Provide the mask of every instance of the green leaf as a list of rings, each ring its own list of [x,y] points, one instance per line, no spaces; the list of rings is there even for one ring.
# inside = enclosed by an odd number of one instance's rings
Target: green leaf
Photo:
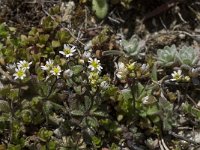
[[[71,70],[72,70],[74,75],[76,75],[80,74],[83,70],[84,69],[82,65],[76,65],[72,67]]]
[[[48,40],[50,35],[48,34],[41,34],[39,37],[39,43],[41,44],[45,44]]]
[[[52,109],[53,107],[52,103],[50,101],[46,101],[43,106],[43,109],[46,115],[47,114],[48,115]]]
[[[41,128],[38,133],[38,136],[42,139],[40,140],[46,141],[50,139],[53,134],[53,131],[50,131],[44,128]]]
[[[95,128],[99,126],[98,120],[94,117],[86,117],[85,120],[88,126],[89,124],[90,127],[94,127]]]
[[[125,89],[121,91],[121,96],[120,94],[118,98],[119,102],[118,106],[124,113],[128,114],[132,112],[131,111],[133,110],[133,97],[132,93],[130,89]]]
[[[21,150],[22,149],[20,145],[19,144],[17,145],[9,144],[8,146],[8,150]]]
[[[56,38],[61,42],[59,43],[66,44],[66,42],[69,43],[73,42],[74,39],[73,38],[69,32],[64,29],[62,29],[56,33]]]
[[[177,59],[176,57],[177,55],[177,49],[175,45],[170,46],[172,47],[166,46],[162,49],[158,49],[157,52],[157,57],[158,55],[157,60],[158,60],[157,63],[162,66],[164,67],[168,67],[176,63]]]
[[[51,30],[55,29],[58,25],[58,24],[59,23],[54,20],[49,16],[46,17],[45,16],[42,20],[42,24],[41,22],[43,28],[46,30]]]
[[[107,112],[99,111],[96,111],[92,112],[92,114],[98,117],[108,117],[108,113]]]
[[[157,106],[155,105],[151,105],[153,106],[148,106],[147,111],[147,115],[152,116],[150,115],[154,115],[159,111]]]
[[[109,27],[105,26],[107,27],[104,27],[102,31],[96,36],[92,39],[92,45],[100,45],[107,41],[109,37],[108,34],[110,30]]]
[[[193,116],[199,120],[200,120],[200,110],[196,108],[195,108],[188,103],[186,102],[182,104],[182,107],[185,112]]]
[[[90,96],[84,96],[84,102],[85,110],[89,110],[92,104],[92,100],[88,97]]]
[[[10,107],[7,101],[3,100],[0,100],[0,112],[4,112],[9,113],[10,111]]]
[[[0,42],[0,50],[2,50],[3,46],[2,42],[1,44]]]
[[[5,38],[7,37],[9,33],[8,32],[6,29],[6,25],[2,23],[1,25],[0,23],[0,37]]]
[[[16,32],[17,29],[14,27],[9,27],[9,30],[12,32]]]
[[[122,46],[124,51],[129,58],[129,56],[134,57],[138,57],[140,52],[141,52],[144,47],[145,43],[145,42],[146,41],[142,40],[139,41],[137,36],[135,35],[134,35],[128,40],[122,40],[121,43]]]
[[[101,119],[100,121],[99,119],[99,124],[103,126],[104,126],[105,129],[113,133],[118,133],[122,132],[121,127],[120,129],[119,125],[117,121],[115,121],[108,119]]]
[[[32,111],[29,109],[24,109],[26,110],[22,110],[21,113],[22,119],[24,123],[31,123],[32,119]]]
[[[52,43],[52,47],[55,48],[62,46],[61,45],[59,41],[57,41],[53,40]]]
[[[85,91],[85,88],[80,85],[81,86],[74,86],[74,88],[75,92],[79,95],[83,95]],[[76,81],[77,83],[77,80]]]
[[[80,110],[72,110],[70,113],[75,116],[84,116],[84,112]]]
[[[128,100],[133,98],[133,96],[130,89],[124,89],[126,90],[122,90],[121,93],[124,99],[124,100]]]
[[[18,99],[19,93],[19,89],[11,89],[10,93],[8,94],[8,98],[14,101]]]
[[[36,27],[32,27],[28,34],[30,36],[35,36],[37,32],[37,28]]]
[[[154,81],[158,81],[157,72],[157,63],[154,63],[152,70],[151,77],[152,80]]]
[[[56,149],[56,145],[57,145],[55,141],[50,141],[50,143],[49,141],[47,145],[48,149],[49,150],[55,150]]]
[[[102,142],[100,138],[95,136],[92,137],[92,143],[96,146],[94,147],[100,148],[100,147],[102,144]]]
[[[114,143],[112,143],[111,148],[111,150],[121,150],[121,148]]]
[[[107,0],[92,0],[92,8],[98,18],[101,19],[105,18],[106,14],[107,16],[108,10],[108,4]]]

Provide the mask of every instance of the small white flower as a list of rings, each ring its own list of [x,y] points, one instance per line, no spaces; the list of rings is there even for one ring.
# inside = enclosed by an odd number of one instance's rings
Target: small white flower
[[[144,72],[148,71],[149,67],[149,65],[147,64],[142,64],[141,68],[142,72]]]
[[[23,80],[26,76],[25,69],[23,68],[16,68],[15,71],[16,72],[12,75],[15,77],[14,80],[19,79]]]
[[[100,66],[100,61],[96,59],[98,58],[93,59],[91,58],[90,57],[88,62],[91,64],[87,67],[91,69],[91,71],[99,71],[100,73],[101,69],[103,69],[101,65]]]
[[[74,55],[72,54],[76,51],[75,46],[71,47],[68,45],[64,44],[64,50],[63,51],[59,51],[59,53],[63,55],[67,58]]]
[[[68,69],[64,71],[63,76],[64,78],[68,78],[72,77],[73,73],[73,71],[69,69]]]
[[[104,81],[100,83],[100,86],[103,90],[104,88],[104,90],[109,88],[109,83],[106,81]]]
[[[16,68],[16,63],[12,63],[14,64],[8,64],[6,65],[6,69],[12,70]]]
[[[29,69],[31,64],[32,64],[32,62],[28,62],[24,60],[23,61],[19,61],[17,64],[19,68],[24,68],[22,69],[28,70]]]
[[[45,66],[41,66],[42,70],[48,71],[52,69],[54,64],[53,60],[49,59],[50,60],[46,61],[46,65]]]
[[[89,51],[85,51],[82,56],[83,59],[89,59],[91,56],[91,52]]]
[[[55,66],[51,69],[50,74],[57,76],[57,77],[60,76],[61,71],[61,67],[59,66]]]
[[[171,74],[173,78],[169,80],[174,81],[180,81],[182,78],[182,70],[177,70],[179,71],[175,71]]]
[[[124,63],[120,62],[118,62],[118,64],[115,63],[117,73],[116,74],[117,78],[122,79],[120,80],[124,80],[126,77],[128,73],[128,70]]]
[[[13,74],[15,71],[16,65],[17,67],[16,63],[12,63],[14,64],[8,64],[6,65],[6,69],[8,72],[9,73]]]

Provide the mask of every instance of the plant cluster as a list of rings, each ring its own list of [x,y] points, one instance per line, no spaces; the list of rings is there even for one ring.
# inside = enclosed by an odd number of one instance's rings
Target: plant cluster
[[[172,47],[166,46],[162,49],[159,49],[157,52],[158,60],[158,64],[164,67],[170,67],[176,65],[186,66],[190,67],[194,67],[198,63],[199,59],[199,52],[198,50],[191,47],[184,46],[179,49],[179,51],[177,51],[177,49],[175,45],[170,46]]]
[[[134,35],[130,40],[121,40],[119,46],[121,50],[109,50],[102,54],[110,59],[105,61],[102,57],[98,58],[92,49],[96,46],[105,44],[109,39],[108,32],[109,28],[104,28],[100,34],[94,37],[85,48],[77,42],[72,34],[62,26],[62,20],[59,16],[61,7],[55,6],[49,12],[51,16],[44,17],[41,21],[41,26],[32,28],[29,32],[24,34],[18,33],[16,28],[10,27],[4,23],[0,24],[0,72],[1,74],[0,101],[0,143],[10,150],[31,149],[49,149],[53,150],[57,149],[61,150],[74,149],[96,149],[105,148],[113,150],[119,150],[127,148],[132,149],[157,149],[159,144],[155,144],[157,139],[163,139],[164,135],[176,130],[177,126],[182,125],[178,114],[185,114],[198,123],[200,122],[200,110],[186,99],[189,97],[196,103],[196,91],[187,93],[186,90],[190,88],[195,88],[199,79],[198,68],[197,62],[200,60],[194,48],[184,46],[178,50],[175,46],[168,46],[158,50],[158,53],[154,55],[144,51],[145,47],[145,42]],[[105,68],[110,64],[114,64],[107,73]],[[182,98],[180,94],[184,94],[186,98]],[[181,141],[173,141],[181,145]],[[175,108],[178,104],[179,108]]]

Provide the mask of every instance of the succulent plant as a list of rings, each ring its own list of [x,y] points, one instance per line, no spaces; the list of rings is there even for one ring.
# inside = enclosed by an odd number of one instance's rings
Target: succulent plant
[[[157,61],[159,65],[163,66],[164,67],[168,67],[176,63],[177,62],[176,58],[177,52],[176,46],[174,45],[170,46],[172,47],[166,46],[162,49],[158,49],[157,53],[158,61]]]
[[[145,44],[145,41],[143,40],[139,41],[137,37],[134,35],[128,40],[123,40],[121,41],[121,45],[126,55],[129,56],[134,57],[139,56],[139,55],[143,48]]]
[[[183,46],[179,51],[178,55],[177,56],[178,60],[181,65],[187,65],[191,67],[195,65],[199,60],[199,52],[193,48],[191,47]]]
[[[96,16],[100,19],[106,18],[104,17],[107,15],[108,11],[108,4],[107,0],[92,0],[92,9],[95,13]]]

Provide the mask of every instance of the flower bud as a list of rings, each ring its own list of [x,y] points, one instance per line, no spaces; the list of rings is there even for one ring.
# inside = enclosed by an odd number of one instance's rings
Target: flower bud
[[[72,77],[73,73],[73,71],[69,69],[65,70],[63,73],[63,77],[66,79]]]

